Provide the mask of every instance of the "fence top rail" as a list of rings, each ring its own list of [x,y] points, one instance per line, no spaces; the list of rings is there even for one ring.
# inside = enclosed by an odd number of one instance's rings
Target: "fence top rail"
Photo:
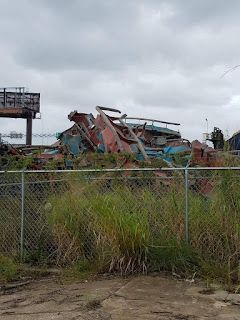
[[[124,168],[118,169],[120,168],[113,169],[115,168],[109,169],[92,169],[72,170],[18,170],[0,171],[0,174],[13,173],[67,173],[80,172],[84,173],[91,172],[117,172],[136,171],[140,171],[138,172],[145,171],[150,171],[148,172],[155,171],[186,171],[211,170],[240,170],[240,167],[192,167],[168,168],[164,168],[161,167],[157,168]]]

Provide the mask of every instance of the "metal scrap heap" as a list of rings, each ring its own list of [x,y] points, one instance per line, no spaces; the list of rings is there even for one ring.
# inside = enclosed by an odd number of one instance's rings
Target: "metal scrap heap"
[[[74,125],[60,134],[58,138],[59,139],[58,154],[65,155],[70,155],[77,158],[80,154],[85,154],[89,152],[106,153],[131,153],[135,154],[137,160],[148,160],[160,158],[170,166],[174,164],[176,155],[182,154],[184,161],[183,165],[186,165],[191,159],[206,166],[211,165],[215,160],[214,149],[202,144],[196,140],[192,144],[187,140],[182,138],[180,132],[175,130],[169,129],[168,125],[178,126],[181,124],[152,119],[127,117],[127,114],[122,115],[120,110],[96,106],[98,113],[96,119],[92,114],[80,113],[76,111],[71,112],[68,116],[69,120],[74,122]],[[119,116],[109,116],[106,111],[120,114]],[[142,125],[139,121],[143,121]]]
[[[129,157],[125,155],[133,154],[137,167],[140,161],[153,162],[154,160],[159,159],[157,166],[163,166],[176,167],[189,165],[212,166],[222,166],[221,155],[218,159],[218,153],[212,148],[196,140],[191,143],[187,140],[182,138],[179,131],[168,128],[168,126],[179,126],[178,123],[167,122],[153,119],[143,118],[135,118],[129,117],[125,114],[121,115],[120,110],[96,106],[98,114],[95,118],[92,113],[79,113],[75,110],[68,115],[69,120],[74,122],[73,126],[58,135],[58,141],[51,146],[26,146],[14,147],[3,142],[0,143],[0,156],[15,155],[18,159],[23,159],[29,155],[33,157],[33,162],[31,167],[40,170],[44,168],[54,160],[61,168],[73,166],[73,159],[81,160],[84,155],[89,154],[88,159],[95,153],[102,154],[119,154],[118,158]],[[114,112],[117,116],[109,116],[106,112]],[[80,162],[80,166],[87,166]],[[33,153],[34,150],[39,152]],[[45,149],[44,153],[41,149]]]

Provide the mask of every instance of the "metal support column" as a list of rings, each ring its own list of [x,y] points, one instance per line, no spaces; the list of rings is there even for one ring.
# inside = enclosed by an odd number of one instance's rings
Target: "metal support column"
[[[32,143],[32,116],[30,117],[28,117],[26,121],[26,145],[31,145]]]
[[[4,108],[6,108],[6,88],[4,88]]]

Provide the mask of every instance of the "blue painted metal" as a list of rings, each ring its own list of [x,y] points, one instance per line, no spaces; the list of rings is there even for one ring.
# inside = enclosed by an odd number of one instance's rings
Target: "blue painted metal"
[[[78,156],[80,152],[80,149],[84,150],[85,148],[83,144],[82,145],[82,140],[80,135],[79,134],[73,135],[68,134],[70,133],[62,133],[62,135],[60,137],[61,142],[68,147],[69,152],[71,152],[74,156]]]
[[[98,132],[97,136],[99,139],[103,141],[103,136],[99,133]]]
[[[73,161],[71,160],[67,160],[65,161],[66,167],[69,167],[67,168],[71,167],[73,165]]]
[[[171,145],[165,148],[164,149],[164,153],[167,154],[175,154],[188,151],[190,150],[190,148],[186,146],[172,147]]]
[[[51,155],[58,154],[58,150],[55,150],[51,151],[44,152],[41,154],[51,154],[49,155],[53,154]]]
[[[137,160],[142,161],[144,161],[145,160],[143,154],[137,154]]]
[[[104,145],[99,144],[98,147],[97,152],[100,153],[105,153],[105,149]]]
[[[231,150],[240,150],[240,133],[237,133],[227,141],[229,144]]]

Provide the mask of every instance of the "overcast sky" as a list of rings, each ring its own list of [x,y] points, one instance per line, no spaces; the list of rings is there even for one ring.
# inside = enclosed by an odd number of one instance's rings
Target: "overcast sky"
[[[215,125],[230,135],[240,129],[240,68],[221,77],[225,71],[240,63],[240,17],[240,0],[234,0],[75,0],[0,0],[1,7],[0,14],[0,87],[15,86],[27,86],[31,92],[41,92],[41,109],[42,119],[33,121],[33,133],[49,133],[62,131],[72,126],[67,117],[72,110],[95,113],[95,106],[99,105],[119,108],[130,116],[141,116],[181,123],[180,130],[184,138],[202,140],[202,133],[207,131],[206,117],[211,131]],[[11,131],[25,132],[25,120],[0,119],[0,132],[7,133]]]

